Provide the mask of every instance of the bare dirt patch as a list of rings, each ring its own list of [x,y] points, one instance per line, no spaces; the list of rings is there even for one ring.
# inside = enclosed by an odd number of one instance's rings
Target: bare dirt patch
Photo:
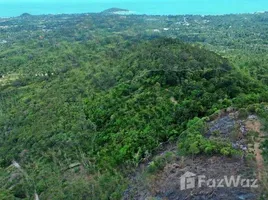
[[[243,155],[231,158],[222,156],[210,156],[182,157],[178,156],[161,170],[151,174],[146,171],[150,163],[143,164],[141,169],[131,179],[131,183],[125,194],[123,199],[127,200],[131,199],[138,200],[151,199],[164,200],[250,200],[260,199],[261,188],[251,188],[239,186],[237,187],[223,187],[219,188],[203,186],[204,187],[185,190],[181,190],[181,186],[180,177],[188,171],[197,175],[203,175],[208,179],[220,179],[232,176],[236,177],[240,176],[244,179],[254,179],[258,178],[257,184],[260,185],[265,170],[264,163],[262,156],[261,145],[263,134],[261,130],[261,123],[257,116],[250,116],[246,119],[239,119],[239,113],[233,110],[229,112],[222,112],[206,124],[208,125],[207,137],[213,139],[222,139],[231,143],[234,148],[243,152]],[[252,149],[254,152],[254,159],[245,159]],[[176,146],[174,146],[168,150],[176,155]],[[258,133],[258,136],[254,136],[254,140],[251,140],[252,132]],[[162,154],[168,151],[166,149]]]
[[[193,159],[189,158],[185,159],[186,160],[181,159],[171,164],[169,164],[160,172],[154,175],[146,177],[140,177],[136,186],[130,189],[130,190],[124,199],[135,199],[139,200],[150,199],[184,200],[199,200],[203,199],[210,200],[208,199],[218,200],[222,199],[226,200],[247,199],[253,200],[258,198],[257,192],[250,188],[236,187],[211,188],[206,186],[199,188],[190,189],[182,191],[180,187],[180,177],[187,172],[190,172],[199,175],[203,175],[207,177],[207,179],[223,179],[225,175],[228,177],[232,175],[237,176],[241,175],[244,178],[252,178],[254,175],[250,167],[246,165],[241,159],[237,158],[216,157],[218,156],[210,157],[200,156]],[[141,185],[143,189],[141,191]]]
[[[262,156],[262,152],[261,147],[262,137],[264,137],[264,133],[261,130],[261,122],[258,120],[247,120],[245,123],[247,130],[256,132],[257,134],[258,132],[258,138],[256,138],[256,140],[254,144],[254,152],[256,160],[257,169],[258,173],[258,179],[261,181],[264,174],[265,169],[264,164],[264,160]]]

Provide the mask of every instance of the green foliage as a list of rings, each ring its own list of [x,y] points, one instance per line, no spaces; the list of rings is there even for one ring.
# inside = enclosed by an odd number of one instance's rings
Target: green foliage
[[[2,189],[0,189],[0,199],[3,200],[15,200],[15,198],[12,193],[8,190]]]
[[[242,108],[239,110],[239,116],[237,117],[244,119],[246,119],[247,118],[249,114],[247,110],[248,109]]]
[[[169,163],[174,160],[176,156],[171,152],[166,152],[162,155],[158,156],[153,159],[154,160],[150,162],[148,167],[147,169],[147,173],[152,174],[154,174],[161,170]]]
[[[230,143],[222,141],[215,139],[214,140],[207,138],[204,134],[204,129],[205,123],[202,119],[194,118],[195,119],[189,121],[187,125],[187,130],[183,132],[181,137],[179,138],[178,145],[178,150],[180,154],[188,154],[192,155],[205,154],[211,155],[212,154],[221,154],[225,156],[230,156],[238,153],[237,151],[232,148]],[[201,132],[199,131],[202,130]]]
[[[0,184],[0,199],[32,199],[35,189],[42,199],[120,199],[126,184],[125,176],[126,168],[137,166],[148,154],[152,155],[161,143],[179,138],[179,151],[190,154],[221,154],[229,156],[235,153],[227,142],[210,140],[204,135],[206,128],[203,118],[230,106],[243,107],[256,103],[267,102],[268,98],[267,87],[267,22],[267,13],[259,15],[197,16],[187,16],[190,26],[176,23],[183,20],[185,16],[154,16],[155,20],[151,20],[151,16],[109,16],[93,14],[87,15],[68,15],[21,17],[0,21],[0,26],[9,28],[0,30],[0,40],[8,40],[8,44],[0,44],[0,179],[4,184]],[[156,159],[150,167],[153,172],[161,169],[170,158],[165,156]],[[20,173],[9,170],[12,160],[18,161],[27,175],[27,179]],[[255,111],[265,119],[267,115],[267,108],[261,104],[254,109],[249,107],[248,112]],[[198,42],[192,45],[173,39],[160,39],[159,37],[180,39],[189,42]],[[74,170],[66,169],[75,162],[82,164]],[[154,33],[155,26],[159,28],[162,32]],[[162,31],[163,27],[169,27],[171,31]],[[8,181],[16,175],[17,179]],[[265,159],[268,153],[264,150]],[[263,145],[267,149],[267,141]]]
[[[90,51],[91,56],[94,52],[97,57],[77,68],[75,65],[65,70],[60,69],[55,76],[39,77],[32,79],[22,78],[24,85],[6,85],[1,92],[1,103],[0,132],[5,133],[0,136],[0,144],[1,166],[8,167],[14,158],[22,164],[34,183],[30,185],[22,182],[24,189],[22,193],[26,196],[32,196],[34,188],[46,198],[52,198],[50,194],[59,200],[78,193],[82,195],[91,195],[88,184],[80,178],[74,183],[63,180],[62,167],[86,160],[82,166],[86,169],[89,177],[101,170],[107,171],[104,175],[112,170],[137,166],[147,154],[152,154],[161,143],[180,136],[180,151],[194,155],[204,153],[208,154],[219,153],[229,155],[233,153],[230,149],[223,149],[227,145],[216,141],[210,141],[204,135],[206,127],[204,122],[201,118],[229,105],[233,97],[239,96],[239,92],[250,93],[251,82],[245,78],[243,84],[235,76],[240,73],[233,69],[227,60],[214,53],[171,39],[159,39],[134,43],[130,47],[124,48],[126,43],[119,44],[118,49],[122,54],[115,56],[104,50],[114,43],[101,46],[101,49]],[[87,60],[85,46],[68,46],[69,50],[75,49],[75,59],[82,59],[73,62],[82,63]],[[160,161],[151,167],[157,169],[163,166]],[[32,163],[38,163],[38,168],[32,170]],[[98,60],[101,55],[105,55],[105,61]],[[115,191],[115,198],[119,197],[120,191]],[[77,187],[72,187],[72,184],[81,185],[81,190]],[[106,182],[114,182],[112,175]],[[95,178],[98,186],[101,179]],[[111,188],[110,195],[117,189]],[[47,181],[41,180],[43,176],[47,177]],[[68,65],[68,60],[60,65]],[[252,88],[254,92],[259,88]],[[186,128],[187,131],[180,135]],[[66,189],[70,187],[74,190]],[[16,189],[15,193],[20,191]]]

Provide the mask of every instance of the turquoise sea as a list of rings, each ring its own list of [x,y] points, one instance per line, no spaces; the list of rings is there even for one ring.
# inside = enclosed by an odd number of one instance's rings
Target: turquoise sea
[[[91,0],[81,2],[77,1],[45,1],[39,2],[38,0],[25,3],[23,0],[11,1],[0,0],[0,17],[8,17],[17,16],[25,12],[36,15],[42,14],[81,13],[87,13],[98,12],[113,7],[123,8],[131,10],[138,14],[167,15],[189,14],[216,15],[235,13],[251,13],[261,11],[268,11],[268,0],[142,0],[114,0],[90,1]]]

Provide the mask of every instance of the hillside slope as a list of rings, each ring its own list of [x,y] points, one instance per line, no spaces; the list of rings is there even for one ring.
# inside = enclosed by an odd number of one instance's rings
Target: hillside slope
[[[36,192],[42,199],[68,199],[90,197],[90,199],[119,199],[122,195],[125,188],[126,174],[129,169],[137,165],[154,152],[162,142],[177,139],[186,128],[188,121],[196,117],[204,117],[224,108],[234,105],[238,106],[267,101],[267,93],[261,84],[243,75],[229,64],[227,60],[214,53],[196,46],[189,45],[173,39],[160,39],[135,43],[111,43],[106,51],[98,52],[81,45],[79,53],[80,57],[75,57],[75,62],[83,61],[80,67],[72,66],[58,72],[54,75],[29,79],[23,78],[1,88],[0,121],[0,180],[6,183],[0,186],[0,190],[6,199],[23,199],[32,198]],[[210,151],[219,155],[226,144],[220,144]],[[14,164],[14,160],[20,165],[20,170]]]

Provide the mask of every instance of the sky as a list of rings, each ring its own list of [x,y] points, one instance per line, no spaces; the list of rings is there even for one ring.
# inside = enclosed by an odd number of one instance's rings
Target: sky
[[[165,3],[167,1],[165,0],[0,0],[0,3],[22,3],[26,2],[37,3],[99,3],[119,3],[132,2],[145,3],[150,2],[161,3],[161,2]],[[178,3],[180,2],[184,3],[189,1],[190,2],[205,3],[210,2],[212,3],[224,1],[226,0],[190,0],[192,1],[186,0],[168,0],[168,2],[174,2]],[[240,0],[237,2],[250,3],[248,2],[253,2],[257,4],[260,4],[267,0]],[[230,2],[234,1],[235,2],[238,0],[227,0],[228,1]]]
[[[97,2],[104,3],[114,3],[133,2],[165,2],[165,0],[0,0],[0,3],[21,3],[25,2],[38,3],[92,3],[99,3]],[[173,1],[174,2],[178,2],[182,1],[183,2],[188,1],[186,0],[169,0],[169,2]],[[207,0],[196,0],[200,2]]]
[[[64,13],[68,14],[73,13],[84,13],[99,12],[112,7],[127,9],[137,14],[150,14],[163,15],[170,14],[174,15],[181,14],[205,14],[217,15],[235,13],[252,13],[260,11],[268,11],[268,0],[0,0],[0,17],[5,17],[18,16],[23,13],[29,13],[34,15],[43,14],[59,14]]]
[[[65,3],[84,3],[95,2],[93,3],[98,2],[119,2],[120,0],[4,0],[0,0],[0,3],[21,3],[25,2],[36,3],[55,3],[53,2],[62,3],[60,2]],[[122,0],[120,1],[134,1],[132,0]],[[137,0],[139,1],[141,0]]]

